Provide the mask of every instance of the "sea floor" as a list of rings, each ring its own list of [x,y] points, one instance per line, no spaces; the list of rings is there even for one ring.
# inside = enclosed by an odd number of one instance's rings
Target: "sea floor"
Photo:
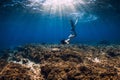
[[[106,45],[98,46],[84,45],[78,44],[80,45],[59,45],[53,44],[49,45],[47,44],[43,45],[37,44],[28,44],[30,45],[19,46],[13,49],[9,49],[2,51],[1,50],[0,65],[0,80],[120,80],[120,45]]]

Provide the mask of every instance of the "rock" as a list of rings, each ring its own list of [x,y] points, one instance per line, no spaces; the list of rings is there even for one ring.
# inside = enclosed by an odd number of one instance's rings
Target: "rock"
[[[23,59],[22,62],[24,64],[28,63],[28,60],[27,59]]]
[[[52,48],[51,51],[54,52],[59,52],[61,50],[58,48]]]
[[[20,64],[10,63],[6,65],[0,75],[1,77],[2,75],[1,79],[9,80],[13,79],[11,80],[18,80],[16,79],[24,80],[22,79],[31,80],[30,77],[30,75],[28,73],[29,69],[21,66]],[[24,75],[23,76],[23,74],[24,74]]]
[[[4,55],[0,57],[0,80],[110,80],[108,79],[115,80],[119,80],[120,78],[120,55],[119,57],[120,50],[120,46],[92,46],[84,45],[86,46],[78,45],[50,45],[47,44],[43,45],[30,45],[22,46],[19,48],[14,48],[19,50],[13,50],[5,51],[6,56],[4,56]],[[104,52],[106,54],[101,54]],[[12,54],[10,57],[9,54]]]
[[[101,62],[97,57],[92,60],[92,61],[96,63],[100,63]]]

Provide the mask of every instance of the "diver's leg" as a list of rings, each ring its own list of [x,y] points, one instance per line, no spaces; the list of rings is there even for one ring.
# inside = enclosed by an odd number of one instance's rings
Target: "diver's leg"
[[[75,30],[72,30],[70,35],[67,37],[70,39],[76,37],[76,35],[77,35]]]

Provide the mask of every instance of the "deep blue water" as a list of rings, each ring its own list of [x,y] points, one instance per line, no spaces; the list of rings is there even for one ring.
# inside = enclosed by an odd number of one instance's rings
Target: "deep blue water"
[[[21,6],[3,7],[6,3],[1,0],[0,13],[0,49],[9,48],[11,48],[15,46],[22,45],[30,43],[55,43],[60,44],[60,42],[62,39],[66,39],[70,33],[71,26],[68,17],[63,16],[61,20],[61,17],[56,15],[49,16],[51,15],[42,15],[41,13],[37,12],[33,12],[29,11],[29,9],[24,10],[24,8],[21,8]],[[92,44],[97,43],[100,41],[105,40],[109,42],[119,44],[120,42],[120,7],[115,5],[117,3],[117,0],[115,4],[115,1],[114,4],[110,4],[115,8],[105,9],[98,9],[94,11],[92,11],[96,13],[94,14],[98,16],[98,19],[96,20],[86,22],[82,22],[78,21],[76,28],[77,35],[73,40],[72,38],[71,43],[86,43],[86,44],[90,43]]]

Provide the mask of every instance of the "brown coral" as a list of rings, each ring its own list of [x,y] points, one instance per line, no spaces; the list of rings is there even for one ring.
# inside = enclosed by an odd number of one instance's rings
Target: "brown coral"
[[[11,56],[5,57],[5,56],[0,58],[0,80],[10,80],[8,79],[17,80],[61,80],[119,80],[120,78],[120,58],[119,54],[120,52],[120,48],[118,45],[110,46],[96,46],[78,45],[27,45],[19,47],[14,51],[12,51],[13,55]],[[54,51],[51,49],[60,49],[56,51]],[[4,52],[7,53],[7,52],[8,51]],[[9,50],[8,53],[9,55]]]

